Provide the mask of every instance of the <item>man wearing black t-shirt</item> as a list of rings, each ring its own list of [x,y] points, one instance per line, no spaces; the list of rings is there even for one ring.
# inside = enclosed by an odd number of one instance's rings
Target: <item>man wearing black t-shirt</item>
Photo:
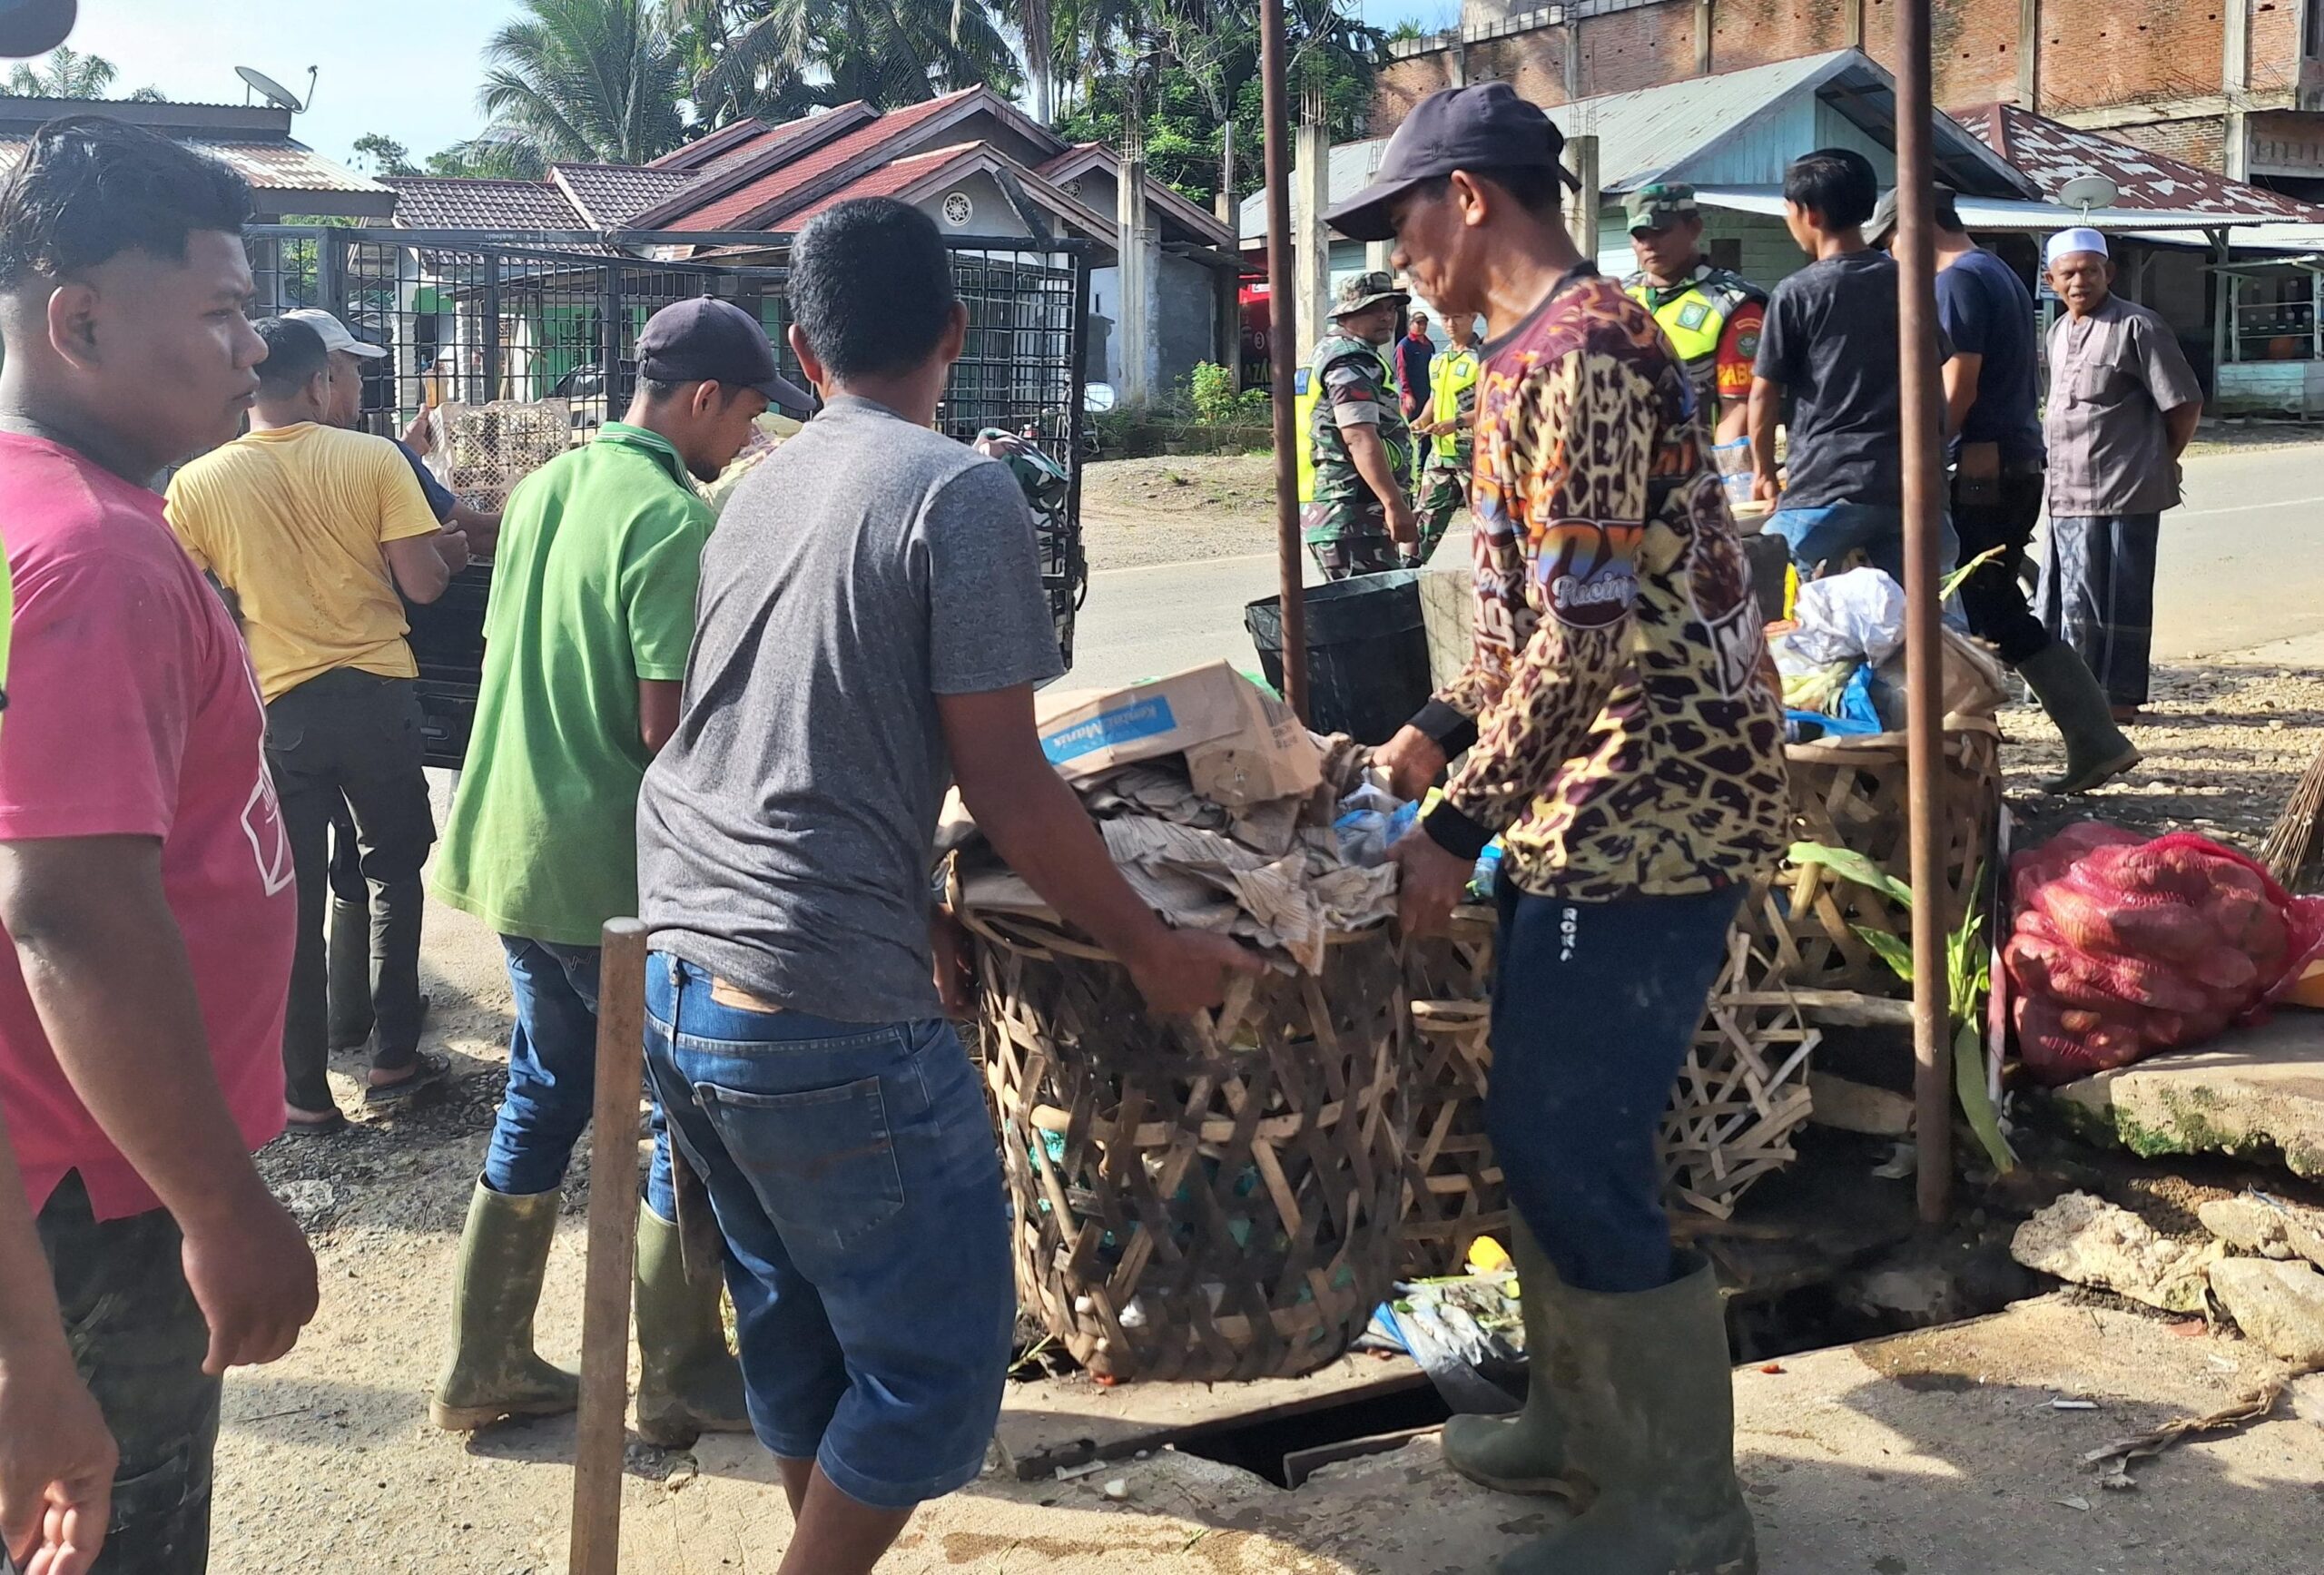
[[[1849,149],[1827,149],[1807,154],[1788,166],[1785,187],[1787,224],[1811,262],[1776,285],[1768,303],[1750,398],[1750,428],[1756,473],[1755,497],[1777,505],[1767,529],[1787,540],[1803,577],[1842,570],[1858,559],[1904,580],[1899,340],[1896,264],[1866,243],[1861,227],[1875,213],[1878,179],[1867,159]],[[1787,475],[1777,476],[1776,429],[1787,396],[1792,403]],[[1955,558],[1949,525],[1942,562]],[[1939,359],[1951,353],[1940,331]]]
[[[1965,566],[1991,552],[1999,556],[1974,567],[1959,589],[1962,607],[1972,632],[1994,645],[2001,658],[2022,674],[2063,736],[2069,755],[2065,774],[2043,785],[2050,792],[2084,792],[2131,769],[2141,756],[2112,718],[2107,694],[2074,647],[2053,637],[2031,607],[2017,574],[2042,511],[2045,482],[2034,297],[2004,261],[1977,246],[1963,226],[1952,190],[1937,186],[1932,213],[1939,323],[1955,353],[1945,368],[1950,444],[1952,515]],[[1875,244],[1886,244],[1896,221],[1896,192],[1885,193],[1867,232]]]

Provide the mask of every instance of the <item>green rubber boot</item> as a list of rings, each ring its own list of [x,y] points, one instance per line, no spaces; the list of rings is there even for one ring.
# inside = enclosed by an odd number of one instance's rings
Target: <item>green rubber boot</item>
[[[2043,783],[2043,792],[2061,794],[2086,792],[2138,765],[2142,754],[2113,721],[2109,698],[2080,655],[2063,641],[2054,641],[2017,669],[2063,736],[2068,758],[2065,774]]]
[[[1734,1468],[1732,1377],[1719,1294],[1710,1266],[1699,1255],[1680,1254],[1673,1265],[1680,1277],[1659,1290],[1636,1294],[1600,1294],[1558,1287],[1554,1313],[1568,1333],[1575,1366],[1569,1453],[1574,1476],[1595,1492],[1584,1512],[1550,1537],[1508,1556],[1498,1567],[1502,1575],[1758,1575],[1755,1531]]]
[[[749,1431],[740,1365],[728,1347],[720,1316],[720,1279],[698,1285],[686,1279],[678,1226],[640,1203],[635,1295],[640,1371],[636,1404],[638,1432],[648,1441],[665,1448],[686,1448],[704,1432],[730,1432]]]
[[[1530,1381],[1526,1405],[1513,1416],[1457,1415],[1443,1428],[1441,1448],[1445,1461],[1466,1478],[1496,1491],[1515,1494],[1573,1494],[1576,1487],[1567,1480],[1567,1398],[1560,1393],[1561,1382],[1570,1389],[1573,1380],[1572,1359],[1552,1312],[1557,1276],[1531,1231],[1512,1216],[1511,1252],[1518,1272]]]
[[[435,1426],[448,1431],[468,1432],[505,1419],[556,1415],[575,1411],[578,1398],[578,1375],[543,1360],[533,1349],[534,1320],[561,1198],[556,1191],[517,1197],[497,1193],[478,1180],[461,1239],[456,1281],[453,1347],[431,1398],[429,1415]]]

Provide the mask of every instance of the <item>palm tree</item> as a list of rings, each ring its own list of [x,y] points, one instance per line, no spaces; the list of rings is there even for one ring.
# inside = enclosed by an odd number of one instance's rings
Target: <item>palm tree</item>
[[[40,63],[17,63],[7,82],[7,92],[17,96],[98,101],[107,98],[119,72],[115,64],[101,56],[59,46]],[[151,86],[138,89],[128,95],[131,102],[164,102],[161,90]]]
[[[523,16],[500,29],[486,47],[488,73],[478,103],[493,122],[487,133],[526,147],[539,159],[641,163],[665,153],[684,140],[684,121],[677,103],[688,92],[682,60],[665,27],[661,0],[524,0]]]
[[[733,103],[754,113],[789,115],[859,99],[881,109],[928,100],[939,94],[985,84],[1009,92],[1021,79],[1018,62],[984,0],[734,0],[715,61],[694,90],[698,100]],[[675,0],[697,9],[705,0]]]

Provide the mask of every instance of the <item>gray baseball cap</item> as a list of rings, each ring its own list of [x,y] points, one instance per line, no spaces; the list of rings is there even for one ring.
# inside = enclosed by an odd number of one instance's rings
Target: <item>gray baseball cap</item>
[[[1522,99],[1507,82],[1495,81],[1435,93],[1418,103],[1389,139],[1372,183],[1326,213],[1327,221],[1343,234],[1365,242],[1394,239],[1389,213],[1393,201],[1418,183],[1462,170],[1485,172],[1496,169],[1541,168],[1554,170],[1569,189],[1579,190],[1579,180],[1561,165],[1563,134],[1540,107]]]
[[[1898,189],[1891,187],[1881,194],[1870,221],[1863,228],[1866,240],[1875,246],[1883,245],[1897,223]],[[1939,204],[1958,195],[1953,188],[1942,182],[1935,182],[1932,188],[1932,202]]]

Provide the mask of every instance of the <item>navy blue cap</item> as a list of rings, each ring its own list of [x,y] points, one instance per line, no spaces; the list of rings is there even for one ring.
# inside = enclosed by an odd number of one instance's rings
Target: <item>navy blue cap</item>
[[[1390,138],[1371,184],[1326,213],[1328,223],[1346,236],[1363,241],[1389,241],[1395,236],[1388,213],[1393,201],[1415,184],[1462,170],[1484,173],[1497,169],[1552,168],[1569,188],[1579,191],[1579,181],[1561,164],[1564,135],[1540,107],[1521,98],[1508,83],[1497,81],[1437,92],[1417,104]]]
[[[664,383],[714,382],[757,390],[784,414],[803,420],[813,410],[812,398],[779,374],[772,344],[757,319],[733,303],[711,296],[677,301],[656,311],[641,330],[637,345],[637,366],[640,378]]]

